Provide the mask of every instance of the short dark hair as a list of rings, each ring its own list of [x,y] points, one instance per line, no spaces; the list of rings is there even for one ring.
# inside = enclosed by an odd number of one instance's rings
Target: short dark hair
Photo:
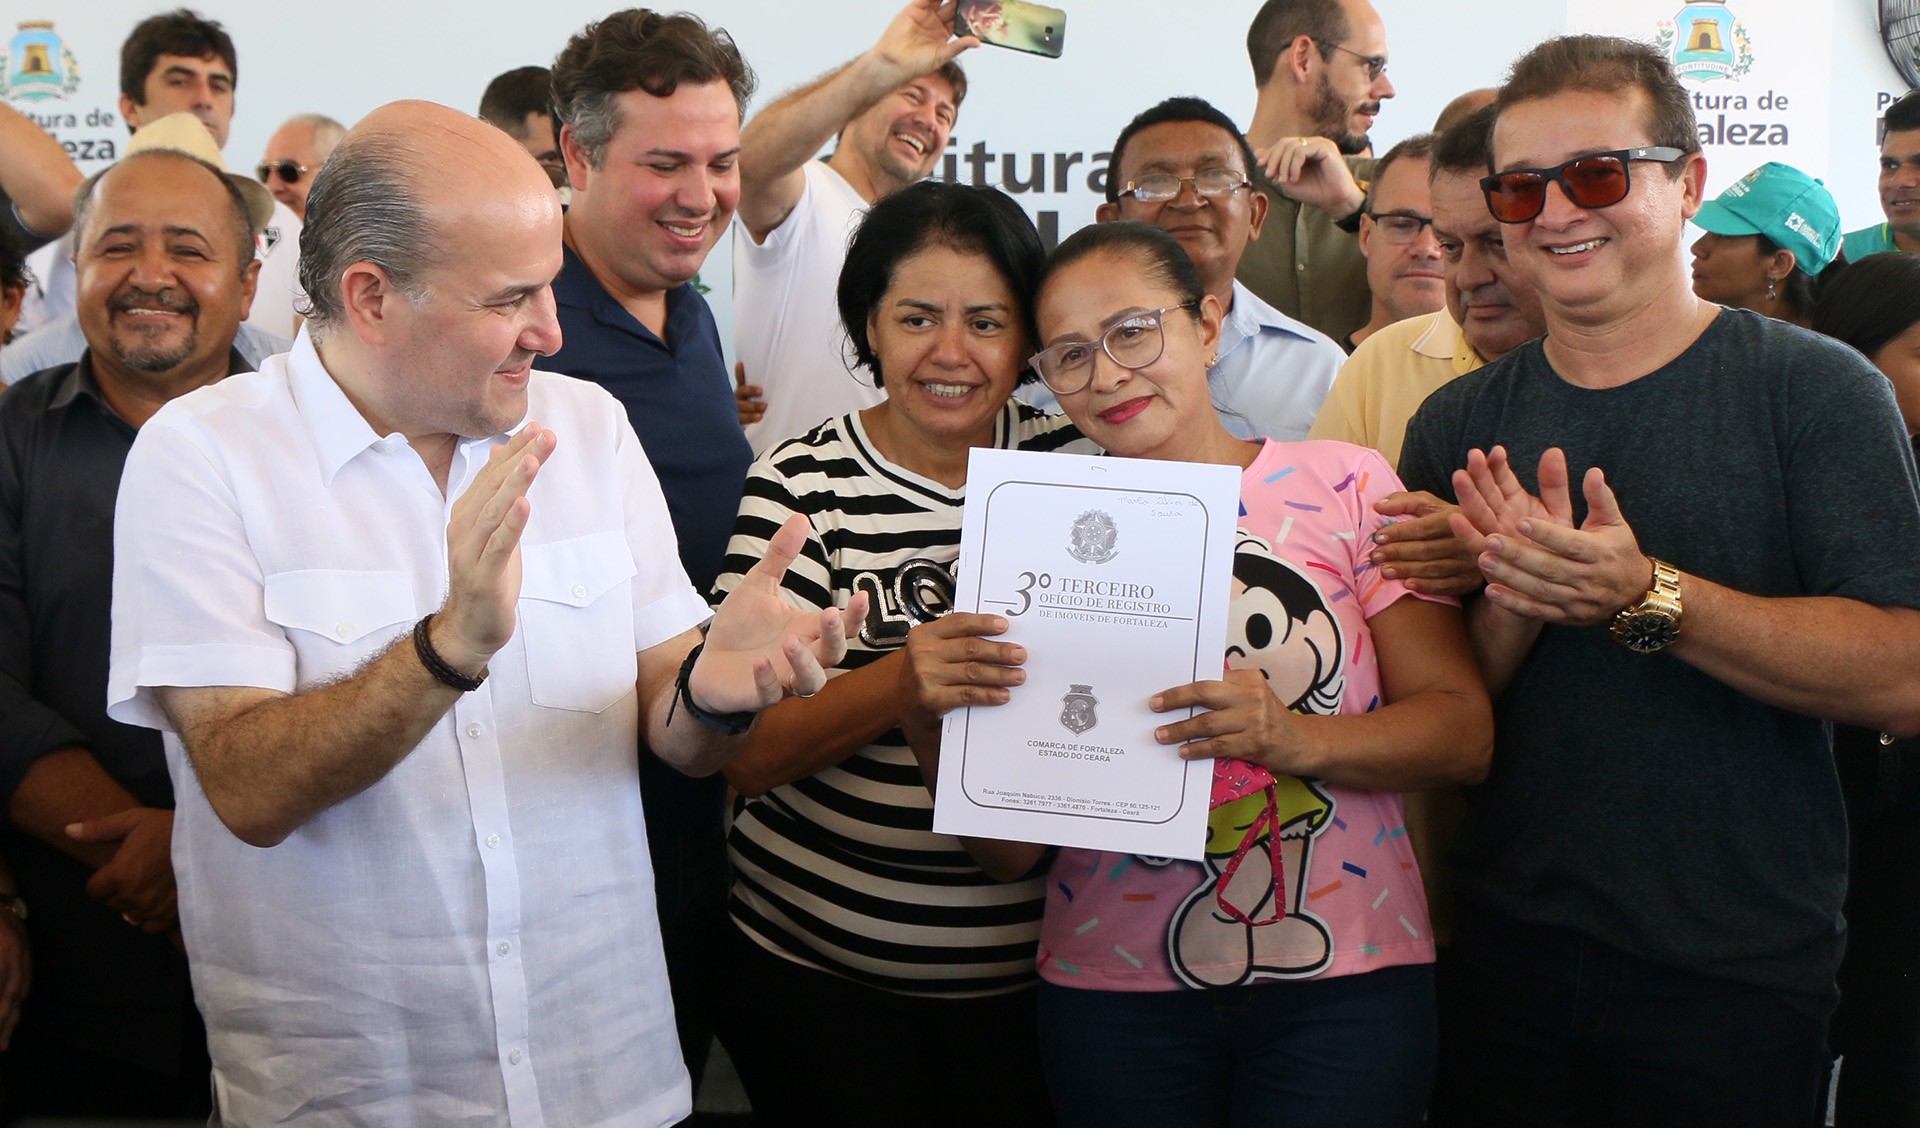
[[[27,285],[34,279],[26,265],[26,254],[19,236],[11,225],[0,223],[0,289],[10,289]]]
[[[1492,130],[1496,115],[1496,107],[1490,104],[1477,110],[1435,135],[1431,153],[1431,173],[1472,174],[1476,179],[1489,168]]]
[[[1891,251],[1869,255],[1836,271],[1831,268],[1822,274],[1823,284],[1811,318],[1811,327],[1816,331],[1850,345],[1870,359],[1890,342],[1920,321],[1920,255]]]
[[[1323,60],[1330,59],[1334,50],[1352,34],[1352,24],[1338,0],[1266,0],[1250,24],[1247,39],[1247,48],[1257,86],[1267,84],[1279,59],[1299,36],[1305,35],[1314,41]]]
[[[238,80],[237,56],[232,40],[218,21],[206,20],[185,7],[150,17],[137,25],[123,44],[120,73],[121,92],[138,105],[146,105],[145,82],[162,55],[199,59],[217,57],[226,65],[236,87]]]
[[[936,75],[948,83],[953,93],[954,103],[956,111],[963,104],[968,91],[968,79],[964,70],[956,59],[948,61],[931,74]]]
[[[657,98],[671,97],[680,84],[727,83],[743,117],[758,81],[729,34],[687,13],[663,14],[644,9],[625,9],[589,25],[572,37],[554,61],[552,69],[552,101],[557,122],[570,126],[596,169],[602,164],[606,146],[621,125],[617,96],[637,88]]]
[[[1826,284],[1849,263],[1842,250],[1817,274],[1811,273],[1802,266],[1796,253],[1794,266],[1786,277],[1781,280],[1782,296],[1790,309],[1797,316],[1810,317]],[[1782,249],[1781,245],[1763,234],[1756,233],[1754,237],[1761,256],[1769,256]]]
[[[535,113],[553,115],[551,71],[545,67],[529,65],[504,72],[490,81],[482,95],[477,116],[522,141],[526,140],[526,116]]]
[[[1371,182],[1372,186],[1376,186],[1385,179],[1388,169],[1402,159],[1431,159],[1435,142],[1435,135],[1431,133],[1419,133],[1404,139],[1390,148],[1376,163]],[[1368,206],[1371,206],[1371,186],[1368,194]]]
[[[1883,116],[1885,132],[1920,130],[1920,91],[1910,91],[1888,107]]]
[[[257,247],[249,203],[228,173],[208,162],[181,150],[156,148],[136,151],[123,157],[115,164],[93,176],[84,186],[85,190],[77,197],[72,230],[77,241],[82,235],[94,207],[99,183],[110,173],[134,174],[141,163],[162,159],[183,161],[203,169],[218,182],[225,194],[237,256],[237,271],[242,274],[255,257]]]
[[[837,306],[857,364],[869,371],[876,386],[882,386],[884,376],[868,335],[868,320],[892,284],[894,274],[900,263],[927,248],[941,246],[987,258],[994,266],[1014,296],[1021,330],[1033,341],[1032,309],[1045,251],[1031,217],[1007,195],[996,188],[976,188],[966,184],[926,180],[887,195],[866,213],[849,245],[836,290]],[[1021,382],[1034,378],[1030,370],[1022,373]]]
[[[1085,226],[1058,245],[1045,261],[1034,294],[1035,305],[1049,280],[1061,271],[1094,254],[1111,252],[1131,257],[1142,269],[1144,276],[1174,292],[1180,298],[1179,305],[1197,318],[1207,292],[1199,273],[1187,251],[1174,236],[1157,226],[1138,221],[1119,221]]]
[[[1573,35],[1551,38],[1532,49],[1515,62],[1495,104],[1496,115],[1521,102],[1543,99],[1571,91],[1612,94],[1633,87],[1645,93],[1650,103],[1645,124],[1651,146],[1668,146],[1693,154],[1700,151],[1696,120],[1688,93],[1675,76],[1667,58],[1650,45],[1626,38],[1596,35]],[[1677,160],[1666,165],[1669,178],[1678,178],[1686,166]],[[1491,172],[1493,156],[1489,145],[1488,166]]]
[[[1218,127],[1235,141],[1243,160],[1243,169],[1250,177],[1257,165],[1252,149],[1234,121],[1211,104],[1198,97],[1180,96],[1167,99],[1136,116],[1124,127],[1113,145],[1105,191],[1108,203],[1117,202],[1119,197],[1121,168],[1128,144],[1138,132],[1155,125],[1170,122],[1197,122]]]

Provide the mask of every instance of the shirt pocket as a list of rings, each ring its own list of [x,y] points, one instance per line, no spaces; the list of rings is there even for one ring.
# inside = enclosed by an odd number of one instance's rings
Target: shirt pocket
[[[617,530],[539,545],[522,545],[522,594],[518,607],[518,625],[523,637],[531,699],[538,706],[599,714],[635,690],[637,663],[633,632],[632,580],[638,573],[625,535]]]
[[[264,583],[264,614],[267,619],[287,630],[297,654],[299,684],[303,687],[359,665],[386,649],[398,632],[392,628],[411,625],[418,615],[410,577],[400,572],[310,569],[268,575]]]

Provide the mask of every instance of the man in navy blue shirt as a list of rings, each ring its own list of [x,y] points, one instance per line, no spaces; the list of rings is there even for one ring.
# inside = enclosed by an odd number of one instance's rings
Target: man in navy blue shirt
[[[739,128],[755,79],[729,37],[690,17],[627,9],[576,34],[553,64],[553,95],[573,197],[565,221],[565,262],[553,286],[564,346],[542,367],[600,383],[624,404],[666,498],[684,567],[696,589],[709,592],[720,570],[752,452],[741,430],[714,318],[691,281],[731,219],[739,199]],[[642,750],[642,787],[665,952],[684,1057],[698,1087],[711,1038],[712,955],[725,920],[727,877],[722,818],[725,790],[723,778],[689,779]]]

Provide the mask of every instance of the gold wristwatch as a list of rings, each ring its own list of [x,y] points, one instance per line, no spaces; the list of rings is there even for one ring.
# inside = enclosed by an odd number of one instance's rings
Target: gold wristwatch
[[[1641,599],[1618,612],[1611,623],[1612,638],[1619,644],[1638,653],[1651,654],[1671,644],[1679,634],[1683,613],[1680,589],[1680,571],[1673,566],[1657,559],[1649,558],[1653,569],[1652,586]]]

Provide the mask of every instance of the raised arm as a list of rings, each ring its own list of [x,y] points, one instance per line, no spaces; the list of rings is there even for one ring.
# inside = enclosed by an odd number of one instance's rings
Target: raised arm
[[[275,846],[315,816],[378,782],[412,751],[462,694],[427,671],[410,637],[403,637],[354,675],[331,685],[293,694],[251,687],[155,687],[156,701],[182,740],[210,805],[230,831],[253,846]],[[459,674],[476,677],[512,635],[520,586],[519,541],[532,511],[525,493],[556,444],[552,433],[530,422],[508,443],[496,448],[476,479],[453,507],[447,533],[449,584],[448,600],[428,625],[432,649]]]
[[[785,95],[758,113],[742,130],[740,160],[741,194],[737,215],[757,244],[784,221],[801,198],[804,186],[803,167],[852,120],[897,87],[938,69],[963,51],[978,45],[977,39],[951,36],[957,0],[913,0],[895,16],[875,45],[831,73]]]
[[[72,195],[84,177],[56,139],[6,104],[0,101],[0,189],[13,200],[21,221],[35,234],[51,239],[64,234],[73,222]]]

